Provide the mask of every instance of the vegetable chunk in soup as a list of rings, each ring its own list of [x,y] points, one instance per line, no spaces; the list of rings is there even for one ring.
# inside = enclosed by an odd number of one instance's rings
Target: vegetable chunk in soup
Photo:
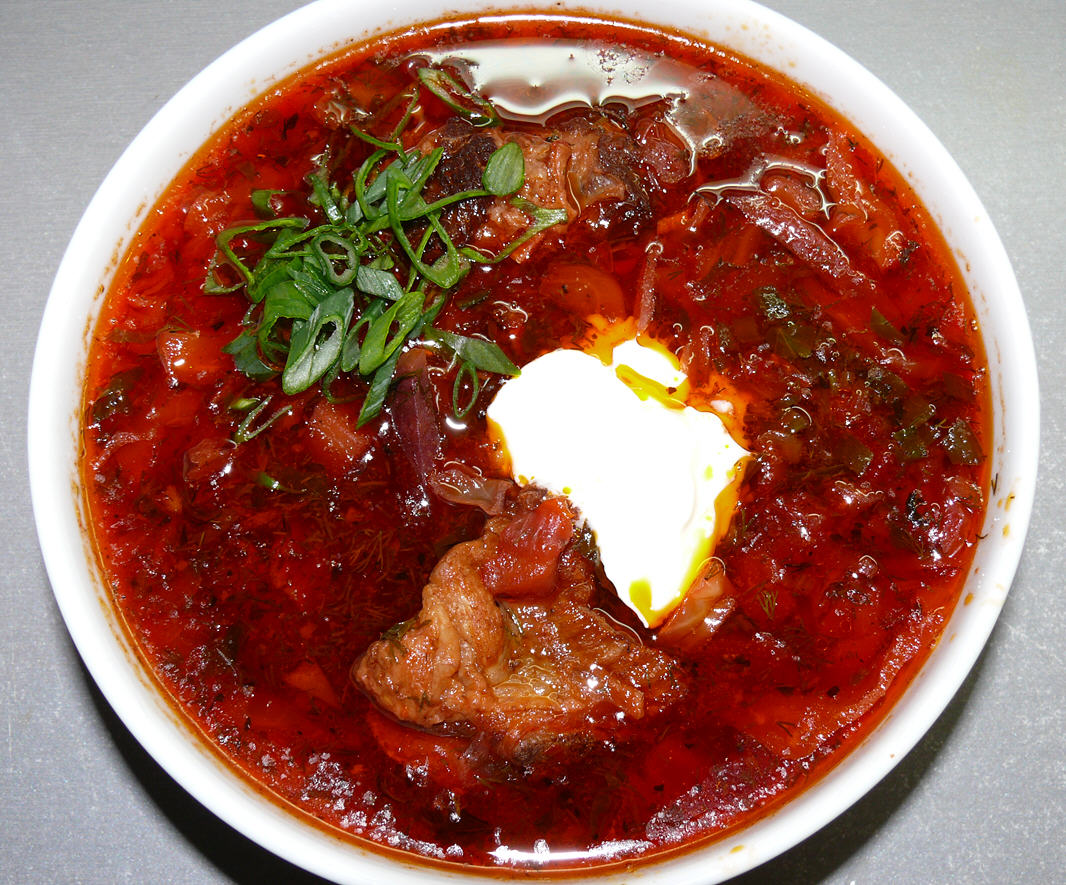
[[[445,23],[356,47],[305,70],[241,110],[190,162],[153,209],[121,264],[95,330],[85,389],[83,472],[99,557],[133,640],[175,704],[239,771],[311,817],[354,838],[437,862],[551,868],[646,860],[749,823],[818,778],[886,713],[937,640],[967,571],[986,500],[989,423],[985,365],[963,281],[923,208],[885,159],[842,119],[778,76],[690,39],[624,24],[544,18]],[[503,387],[522,383],[521,368],[555,350],[583,350],[611,366],[609,349],[634,339],[674,367],[669,380],[619,365],[623,396],[714,416],[737,446],[723,467],[697,445],[677,457],[722,484],[704,503],[647,505],[646,469],[666,456],[653,442],[610,456],[632,434],[620,425],[599,436],[602,453],[550,490],[512,471],[508,449],[485,415]],[[631,528],[681,517],[701,526],[682,582],[651,609],[638,605],[641,587],[614,587],[606,524],[589,518],[568,491],[589,480],[613,493],[610,515]],[[565,380],[530,399],[522,420],[533,425],[589,403],[583,386]],[[588,441],[562,423],[551,444],[580,450]],[[539,66],[535,84],[514,76]]]

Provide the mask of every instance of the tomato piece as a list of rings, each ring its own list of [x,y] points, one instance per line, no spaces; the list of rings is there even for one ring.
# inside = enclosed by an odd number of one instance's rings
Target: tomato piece
[[[487,587],[496,596],[522,597],[546,595],[554,591],[559,558],[573,535],[574,515],[566,501],[559,498],[547,498],[526,517],[514,520],[500,536],[496,555],[481,566],[480,572]]]
[[[375,437],[373,433],[357,426],[357,411],[322,399],[315,407],[306,428],[306,435],[313,457],[330,471],[337,474],[345,473],[357,467],[375,447]]]
[[[165,329],[156,336],[156,348],[170,387],[185,385],[200,388],[211,386],[220,375],[232,368],[232,359],[222,350],[232,336],[200,331],[185,331]]]

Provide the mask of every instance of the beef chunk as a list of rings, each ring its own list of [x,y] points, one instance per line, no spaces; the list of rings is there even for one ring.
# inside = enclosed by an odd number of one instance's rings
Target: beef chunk
[[[371,645],[352,667],[352,679],[384,711],[404,723],[450,735],[466,735],[486,742],[504,760],[525,763],[560,745],[572,749],[617,736],[627,721],[647,718],[675,701],[686,691],[681,670],[666,653],[644,646],[636,634],[590,604],[594,590],[593,566],[576,549],[574,516],[565,500],[545,496],[533,503],[523,494],[513,514],[490,520],[480,538],[453,547],[437,564],[423,592],[421,612]]]
[[[441,160],[424,193],[428,202],[482,187],[482,178],[487,162],[498,146],[493,139],[476,131],[469,123],[453,118],[454,122],[442,128],[437,136],[443,151]],[[482,197],[460,201],[443,212],[442,223],[455,242],[468,242],[483,222],[493,198]]]
[[[426,186],[425,196],[428,201],[481,187],[481,176],[491,154],[506,142],[516,142],[523,152],[525,179],[518,196],[542,208],[566,210],[568,224],[592,207],[608,214],[610,223],[617,217],[636,228],[650,220],[649,200],[637,172],[641,154],[629,135],[606,117],[591,114],[571,116],[550,127],[538,127],[477,129],[457,118],[424,135],[416,149],[425,154],[439,147],[443,151],[440,163]],[[471,245],[493,255],[527,230],[531,219],[508,198],[484,197],[462,202],[443,211],[442,224],[456,243]],[[527,259],[539,235],[512,254],[516,262]]]

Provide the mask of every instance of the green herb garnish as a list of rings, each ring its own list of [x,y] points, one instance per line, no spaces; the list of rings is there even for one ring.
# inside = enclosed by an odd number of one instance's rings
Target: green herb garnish
[[[788,319],[791,315],[792,309],[788,302],[772,287],[763,287],[755,293],[763,314],[769,321]]]
[[[897,328],[875,307],[871,309],[871,328],[877,335],[886,341],[894,345],[900,345],[904,343],[904,337],[898,328]]]
[[[231,404],[230,408],[236,411],[243,411],[247,413],[238,426],[233,438],[238,445],[242,444],[256,437],[276,421],[290,412],[292,407],[283,406],[270,417],[260,420],[260,416],[269,405],[272,398],[268,396],[261,400],[245,398],[240,399]]]
[[[965,420],[960,417],[946,430],[942,443],[947,451],[949,459],[953,465],[966,465],[973,466],[979,464],[983,459],[983,454],[975,435]]]
[[[773,620],[775,613],[778,595],[777,589],[768,589],[761,590],[757,597],[757,601],[760,607],[768,619]]]
[[[443,69],[429,67],[418,70],[419,80],[427,89],[475,126],[498,125],[499,116],[492,104],[477,94],[469,91]]]
[[[441,345],[453,354],[459,364],[453,387],[453,412],[458,419],[464,418],[474,406],[480,387],[477,370],[513,376],[519,373],[518,369],[494,343],[484,339],[465,336],[444,330],[430,329],[425,336],[428,340]],[[469,384],[471,392],[466,404],[459,405],[464,382]]]
[[[834,445],[834,453],[837,459],[841,463],[856,476],[861,476],[869,466],[873,458],[873,451],[856,437],[846,432],[841,432]]]
[[[309,175],[310,202],[320,208],[326,223],[316,224],[304,217],[274,217],[221,232],[204,291],[221,294],[243,290],[250,303],[240,334],[225,347],[237,369],[255,381],[281,375],[282,390],[291,396],[320,383],[326,396],[339,375],[359,375],[369,383],[358,421],[360,426],[379,415],[404,345],[420,336],[447,349],[458,361],[454,403],[456,415],[468,413],[479,390],[478,371],[515,375],[519,371],[495,343],[431,328],[448,292],[466,275],[472,263],[497,263],[546,228],[567,218],[564,210],[546,210],[515,196],[525,179],[523,153],[516,143],[506,142],[489,157],[480,187],[428,202],[422,194],[444,154],[441,148],[423,154],[403,148],[401,136],[419,101],[420,84],[476,125],[494,125],[500,121],[490,103],[465,89],[450,75],[436,68],[422,68],[399,125],[384,139],[354,128],[351,133],[374,148],[347,184],[331,180],[324,165]],[[530,226],[494,256],[454,243],[441,222],[441,211],[456,203],[481,197],[507,198],[530,218]],[[256,191],[252,206],[260,216],[271,215],[270,191]],[[473,390],[468,403],[459,403],[459,391],[466,384]],[[238,432],[246,438],[258,413]]]

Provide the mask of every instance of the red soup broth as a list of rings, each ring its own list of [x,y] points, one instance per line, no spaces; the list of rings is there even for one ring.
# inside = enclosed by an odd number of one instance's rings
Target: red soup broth
[[[188,163],[149,214],[118,270],[96,328],[86,373],[83,471],[97,550],[118,608],[145,661],[176,705],[235,768],[305,814],[352,837],[438,861],[556,868],[645,859],[742,827],[811,783],[885,715],[936,642],[961,590],[985,507],[989,412],[984,358],[961,276],[924,209],[889,164],[839,117],[778,75],[692,39],[623,24],[540,18],[442,24],[381,39],[308,68],[243,109]],[[547,230],[522,260],[475,267],[450,294],[436,326],[496,341],[517,365],[586,337],[590,311],[639,317],[649,333],[679,356],[699,396],[734,400],[739,432],[753,456],[716,558],[734,587],[734,608],[713,634],[671,651],[691,677],[692,691],[674,707],[568,759],[505,765],[458,779],[452,739],[406,727],[380,714],[348,678],[352,663],[382,632],[416,613],[428,574],[445,549],[482,531],[484,514],[427,493],[414,463],[399,452],[387,414],[358,429],[354,422],[366,385],[350,381],[348,401],[328,402],[317,388],[287,398],[276,379],[254,382],[236,371],[223,346],[237,335],[248,302],[239,294],[206,295],[203,284],[221,230],[252,218],[251,191],[271,188],[309,213],[307,176],[324,150],[349,150],[356,165],[373,148],[347,134],[350,107],[375,108],[411,87],[412,56],[472,57],[501,45],[529,60],[546,46],[611,59],[607,71],[670,61],[675,97],[572,101],[535,121],[504,119],[514,129],[605,117],[626,139],[618,158],[640,199],[602,199],[582,207],[570,225]],[[493,473],[484,412],[501,380],[485,375],[471,413],[442,421],[443,458]],[[256,437],[236,445],[240,399],[291,407]],[[659,642],[603,583],[596,604],[652,644]],[[444,415],[450,411],[455,368],[441,355],[432,374]],[[452,112],[427,96],[418,125],[429,131]]]

